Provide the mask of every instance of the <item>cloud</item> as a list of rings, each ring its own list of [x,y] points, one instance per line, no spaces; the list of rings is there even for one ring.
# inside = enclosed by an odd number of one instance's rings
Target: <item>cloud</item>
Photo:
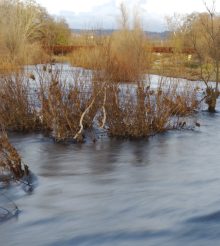
[[[201,10],[201,5],[199,4],[203,2],[196,0],[190,0],[190,2],[189,4],[189,0],[184,0],[184,4],[179,1],[169,0],[164,1],[164,3],[161,3],[161,0],[155,0],[153,1],[147,1],[145,5],[144,6],[145,10],[149,13],[153,13],[157,15],[158,16],[163,16],[172,14],[176,12],[177,13],[184,13],[191,12],[195,9]],[[194,7],[196,6],[197,8]]]
[[[120,13],[119,9],[120,1],[111,1],[99,6],[93,7],[93,11],[89,12],[80,13],[76,13],[71,11],[63,11],[59,14],[65,17],[71,28],[78,29],[83,28],[87,29],[104,28],[113,29],[117,28],[117,23]],[[144,29],[150,31],[164,31],[166,28],[163,18],[158,18],[153,15],[149,15],[144,9],[144,4],[145,0],[140,0],[142,1],[138,1],[140,3],[139,7]],[[132,0],[129,0],[130,4],[127,6],[131,16],[134,9],[133,3],[137,3],[137,1]]]
[[[106,1],[106,3],[92,8],[92,11],[88,12],[83,12],[76,14],[75,12],[71,11],[62,11],[60,14],[64,17],[65,17],[67,21],[72,28],[108,28],[112,29],[116,27],[116,19],[117,13],[116,8],[117,10],[116,4],[111,1]]]
[[[105,0],[59,0],[37,0],[42,6],[46,7],[51,14],[60,15],[65,18],[72,28],[92,28],[96,27],[111,28],[115,28],[117,25],[117,16],[119,16],[119,7],[121,2],[124,2],[128,9],[131,14],[135,8],[138,8],[143,19],[143,25],[145,30],[158,31],[162,31],[166,29],[166,25],[164,17],[169,15],[171,16],[175,13],[182,13],[201,12],[205,11],[203,0],[185,0],[183,1],[175,0]],[[220,0],[216,1],[216,7],[218,11],[220,8]],[[208,6],[212,6],[211,5],[212,0],[206,0]]]
[[[73,1],[67,0],[61,0],[63,1],[57,0],[37,0],[37,2],[46,8],[51,14],[55,14],[57,15],[65,11],[70,11],[74,13],[79,13],[92,12],[95,7],[103,5],[109,2],[112,2],[112,0],[92,0],[94,1],[86,0],[71,0]]]

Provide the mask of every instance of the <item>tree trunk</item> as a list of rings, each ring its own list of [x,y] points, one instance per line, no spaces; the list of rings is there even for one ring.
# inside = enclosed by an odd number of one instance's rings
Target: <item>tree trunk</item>
[[[216,111],[215,107],[216,109],[216,102],[214,103],[212,103],[208,105],[208,111],[212,113],[215,113]]]
[[[219,62],[217,62],[216,65],[216,89],[215,87],[216,92],[218,92],[218,88],[219,78]]]
[[[216,105],[217,99],[219,94],[217,90],[216,92],[216,89],[208,87],[207,86],[206,93],[207,95],[206,102],[208,105],[208,111],[213,113],[216,112]]]

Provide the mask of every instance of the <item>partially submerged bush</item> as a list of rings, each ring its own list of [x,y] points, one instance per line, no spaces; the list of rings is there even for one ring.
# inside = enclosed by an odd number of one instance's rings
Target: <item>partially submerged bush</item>
[[[12,180],[19,180],[25,176],[29,176],[29,169],[27,165],[22,165],[21,157],[20,156],[16,150],[10,143],[8,139],[7,134],[1,131],[0,136],[0,182],[4,181],[9,182]]]
[[[198,108],[199,106],[199,102],[197,98],[198,88],[199,87],[194,87],[188,83],[186,81],[184,85],[178,85],[178,83],[170,83],[170,84],[168,88],[169,89],[164,92],[164,96],[163,103],[166,108],[169,109],[170,114],[176,116],[188,116],[195,112]],[[163,91],[163,88],[159,89]]]
[[[51,131],[53,136],[56,141],[71,140],[79,141],[83,141],[83,128],[91,128],[93,124],[93,119],[97,111],[98,97],[101,91],[96,85],[92,85],[88,87],[84,82],[79,82],[77,78],[74,80],[73,76],[71,81],[66,81],[62,78],[62,74],[58,71],[50,71],[49,80],[42,80],[40,84],[40,89],[39,96],[40,104],[39,115],[42,124],[42,128]],[[46,70],[43,74],[41,78],[48,75]],[[100,92],[96,91],[99,90]]]
[[[68,86],[68,88],[60,81],[52,80],[49,85],[48,92],[42,96],[42,117],[43,123],[46,127],[46,128],[51,130],[52,134],[56,141],[59,141],[67,139],[73,139],[77,132],[79,128],[79,124],[81,115],[82,115],[83,111],[91,101],[91,99],[89,96],[82,99],[81,97],[83,94],[79,92],[79,88],[72,86]]]
[[[8,137],[5,131],[0,131],[0,189],[4,188],[11,184],[20,183],[22,184],[22,187],[25,192],[30,192],[34,189],[31,183],[32,179],[32,174],[31,174],[27,165],[22,163],[21,157],[17,151],[9,141]],[[11,218],[18,215],[19,211],[18,206],[9,198],[2,192],[0,195],[0,223]]]
[[[142,81],[132,84],[108,82],[101,82],[89,80],[85,83],[76,72],[66,79],[65,75],[66,71],[63,72],[58,69],[46,66],[43,66],[37,73],[30,76],[34,83],[30,84],[30,80],[21,80],[21,77],[11,77],[5,76],[1,85],[0,92],[0,122],[6,129],[24,131],[37,130],[48,131],[56,141],[62,141],[71,140],[79,142],[84,142],[85,130],[104,129],[112,137],[138,138],[145,137],[174,128],[180,128],[186,125],[181,123],[183,117],[190,115],[198,108],[199,104],[197,100],[197,91],[191,86],[161,80],[156,89],[150,88],[150,82]]]
[[[8,74],[0,77],[0,122],[6,129],[20,131],[25,131],[34,130],[39,127],[39,121],[36,113],[36,109],[33,104],[32,97],[34,90],[30,85],[28,78],[26,78],[22,72],[13,72],[15,73]]]
[[[51,74],[51,80],[46,83],[46,87],[42,87],[40,96],[41,104],[41,108],[39,112],[42,122],[42,126],[51,131],[53,136],[56,141],[74,140],[79,142],[83,141],[85,129],[104,128],[110,136],[114,137],[135,138],[147,137],[167,130],[173,128],[180,128],[186,125],[181,123],[181,117],[187,116],[193,113],[197,109],[198,105],[196,97],[196,90],[187,85],[179,87],[177,83],[166,83],[162,81],[157,88],[153,90],[144,81],[137,84],[131,84],[126,86],[125,84],[117,84],[109,82],[90,82],[90,86],[85,87],[84,83],[69,83],[62,82],[57,74]]]
[[[110,136],[118,137],[135,138],[147,137],[171,129],[181,128],[185,126],[186,123],[182,124],[183,119],[180,117],[188,116],[194,112],[198,107],[195,91],[188,87],[189,90],[185,91],[186,88],[180,90],[176,84],[170,85],[167,89],[167,85],[160,85],[157,89],[151,90],[149,86],[144,85],[144,83],[139,83],[136,88],[130,86],[123,90],[113,85],[107,94],[107,101],[106,105],[107,117],[106,123]]]

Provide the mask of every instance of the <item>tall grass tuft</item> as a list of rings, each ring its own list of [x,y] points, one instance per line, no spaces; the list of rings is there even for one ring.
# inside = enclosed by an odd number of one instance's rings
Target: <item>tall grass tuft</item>
[[[169,84],[168,88],[167,85],[162,83],[157,89],[151,89],[149,85],[147,87],[144,83],[139,82],[136,87],[129,86],[121,89],[113,84],[107,94],[107,102],[106,106],[107,116],[106,124],[108,128],[109,135],[114,137],[133,138],[139,138],[146,137],[160,133],[170,129],[175,129],[184,127],[186,123],[184,117],[191,115],[197,109],[199,104],[196,98],[196,91],[189,87],[179,88],[177,84]]]
[[[36,109],[33,103],[32,98],[33,90],[30,86],[29,79],[21,72],[13,72],[10,74],[2,75],[0,78],[0,122],[6,129],[18,131],[30,131],[34,130],[38,128],[39,121],[36,113]]]
[[[197,92],[192,85],[169,81],[162,78],[156,88],[151,86],[151,81],[140,80],[135,83],[116,83],[109,80],[95,81],[91,76],[87,81],[75,71],[67,77],[64,71],[52,66],[43,66],[37,70],[27,78],[24,73],[7,75],[1,76],[0,97],[0,122],[7,130],[24,131],[46,130],[57,142],[62,141],[71,140],[77,142],[83,142],[85,138],[87,130],[99,132],[100,129],[105,130],[108,135],[112,137],[135,138],[147,137],[171,129],[182,128],[186,126],[186,117],[192,114],[199,107],[199,103],[197,99]]]
[[[113,32],[110,36],[104,38],[100,40],[94,33],[93,38],[94,44],[91,48],[83,47],[80,49],[73,51],[72,55],[70,59],[72,64],[75,66],[79,66],[95,70],[94,73],[96,79],[118,82],[132,82],[141,80],[143,75],[149,68],[151,64],[151,52],[149,52],[149,43],[142,28],[140,19],[138,15],[134,15],[132,26],[129,26],[129,17],[123,4],[121,7],[121,19],[118,31]]]
[[[0,134],[0,182],[2,181],[9,182],[12,180],[19,180],[23,177],[29,175],[29,169],[27,165],[23,165],[20,156],[16,150],[11,144],[8,139],[7,135],[3,130]]]

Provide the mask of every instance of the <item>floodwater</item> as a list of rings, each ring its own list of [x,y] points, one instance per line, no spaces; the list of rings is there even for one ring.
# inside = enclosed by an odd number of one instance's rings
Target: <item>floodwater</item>
[[[220,156],[219,152],[220,134],[220,113],[212,114],[205,112],[199,112],[196,121],[202,125],[192,130],[172,131],[139,141],[111,140],[104,136],[95,143],[89,141],[84,144],[56,144],[51,139],[39,134],[10,134],[10,139],[32,171],[35,176],[33,192],[28,192],[23,189],[22,185],[12,186],[5,190],[0,187],[0,210],[4,206],[9,209],[17,206],[19,211],[16,215],[0,221],[0,246],[18,246],[22,245],[39,246],[110,246],[114,245],[121,246],[186,246],[197,246],[220,245]]]
[[[11,142],[15,145],[37,178],[36,187],[32,193],[27,193],[20,187],[10,187],[6,196],[15,202],[20,211],[17,216],[0,223],[0,245],[5,246],[32,245],[54,246],[77,245],[120,245],[145,245],[149,246],[154,245],[182,246],[189,245],[220,245],[220,156],[219,152],[220,134],[220,112],[212,115],[206,112],[201,112],[198,117],[201,127],[191,131],[174,131],[153,137],[148,140],[136,141],[110,140],[106,138],[101,138],[95,143],[88,142],[82,145],[68,144],[56,144],[51,140],[39,134],[29,134],[25,135],[15,134],[10,135]]]

